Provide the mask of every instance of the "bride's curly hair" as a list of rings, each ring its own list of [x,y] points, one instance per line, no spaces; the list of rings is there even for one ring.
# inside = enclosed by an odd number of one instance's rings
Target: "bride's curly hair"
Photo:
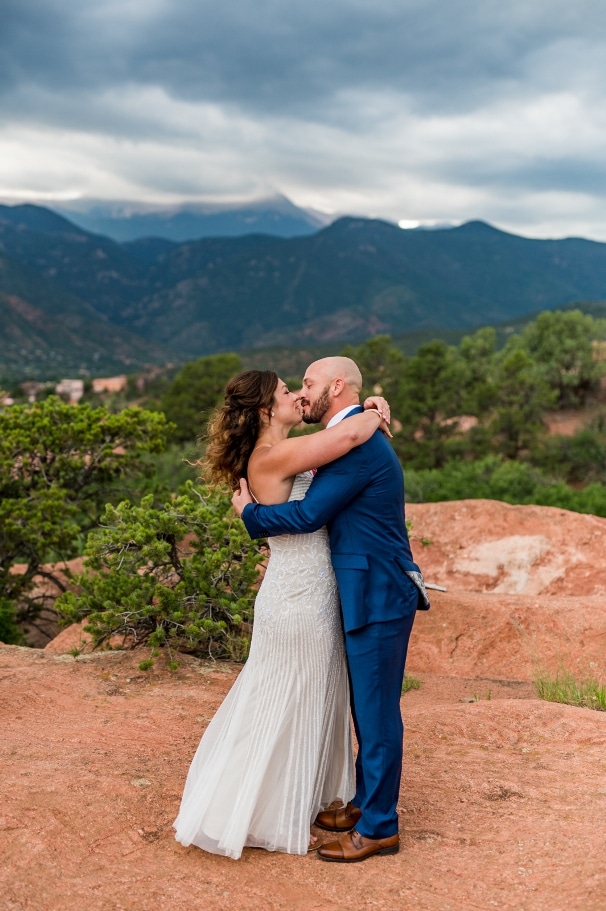
[[[262,427],[261,409],[271,410],[278,382],[278,375],[272,370],[250,370],[233,377],[226,385],[224,403],[211,416],[202,442],[206,442],[205,457],[197,463],[201,467],[206,478],[212,483],[227,483],[234,491],[238,487],[240,478],[247,478],[248,463]]]

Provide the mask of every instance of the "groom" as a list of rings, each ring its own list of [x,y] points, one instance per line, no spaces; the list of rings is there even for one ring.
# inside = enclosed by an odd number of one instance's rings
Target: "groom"
[[[232,501],[252,538],[311,532],[327,524],[333,563],[340,594],[351,689],[352,715],[359,748],[356,763],[356,793],[351,803],[337,810],[326,810],[317,815],[316,826],[344,834],[337,840],[325,844],[317,851],[322,860],[345,863],[362,861],[372,856],[398,853],[399,845],[397,808],[402,764],[403,726],[400,711],[400,698],[408,643],[417,608],[429,608],[420,568],[413,562],[404,516],[404,490],[402,469],[386,437],[377,431],[370,440],[319,470],[304,499],[275,506],[254,505],[243,480]],[[362,410],[358,400],[363,380],[356,364],[347,357],[330,357],[314,362],[305,373],[300,399],[305,421],[330,426]]]

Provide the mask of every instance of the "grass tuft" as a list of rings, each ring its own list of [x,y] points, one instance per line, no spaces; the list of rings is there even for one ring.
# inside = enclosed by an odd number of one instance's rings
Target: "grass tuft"
[[[606,711],[606,686],[593,679],[578,681],[573,674],[565,669],[561,669],[553,676],[543,671],[536,673],[533,681],[537,695],[546,701],[555,702],[602,711]]]
[[[491,690],[488,690],[485,697],[482,697],[481,695],[475,692],[473,694],[472,698],[474,702],[476,702],[480,701],[484,698],[488,701],[491,701],[492,697]]]
[[[415,677],[405,676],[402,684],[402,688],[401,692],[403,694],[411,690],[418,690],[421,685],[421,681]]]

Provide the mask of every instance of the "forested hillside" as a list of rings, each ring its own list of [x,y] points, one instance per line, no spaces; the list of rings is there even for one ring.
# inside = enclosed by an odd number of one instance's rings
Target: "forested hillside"
[[[263,235],[208,239],[179,245],[158,238],[121,244],[81,229],[52,212],[35,206],[0,207],[0,251],[7,259],[0,295],[2,345],[7,353],[28,328],[9,301],[18,297],[23,313],[28,305],[41,309],[41,294],[80,310],[79,338],[96,341],[96,360],[87,362],[88,370],[116,361],[111,338],[105,338],[94,319],[103,319],[121,345],[120,358],[183,361],[211,353],[272,346],[305,347],[310,345],[356,343],[378,334],[400,335],[423,331],[431,335],[508,321],[582,301],[598,301],[606,299],[606,245],[579,239],[553,241],[531,240],[507,234],[480,222],[436,231],[404,231],[386,222],[344,218],[311,236],[286,239]],[[0,374],[14,374],[17,365],[5,353],[0,361]],[[63,358],[62,348],[73,349],[72,336],[56,340],[55,352]],[[53,305],[53,313],[63,320],[61,306]],[[125,331],[141,339],[138,347]],[[17,265],[23,271],[15,278]]]

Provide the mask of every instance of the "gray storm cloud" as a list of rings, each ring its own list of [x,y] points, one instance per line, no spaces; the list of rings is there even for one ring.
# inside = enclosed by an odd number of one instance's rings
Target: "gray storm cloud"
[[[221,3],[196,0],[161,2],[86,0],[71,4],[64,0],[4,0],[0,14],[4,93],[21,85],[40,85],[52,91],[102,91],[126,84],[163,86],[173,98],[240,105],[257,112],[313,114],[344,91],[391,92],[407,95],[420,109],[469,111],[496,94],[527,91],[534,78],[537,89],[565,87],[578,83],[589,66],[594,78],[606,70],[603,42],[606,36],[606,6],[598,0],[579,2],[469,2],[437,0],[361,3],[332,0],[319,4],[284,4],[283,0]]]
[[[605,190],[606,170],[601,153],[606,137],[603,88],[606,83],[606,6],[601,0],[512,2],[454,0],[294,3],[272,0],[220,4],[206,0],[4,0],[0,8],[0,148],[0,194],[31,185],[36,166],[35,142],[46,137],[49,178],[88,192],[110,194],[114,175],[116,193],[201,194],[275,185],[310,202],[354,206],[381,214],[428,217],[487,217],[500,210],[498,195],[504,192],[551,194],[536,222],[537,230],[559,211],[563,218],[593,219]],[[519,209],[527,220],[527,198]]]

